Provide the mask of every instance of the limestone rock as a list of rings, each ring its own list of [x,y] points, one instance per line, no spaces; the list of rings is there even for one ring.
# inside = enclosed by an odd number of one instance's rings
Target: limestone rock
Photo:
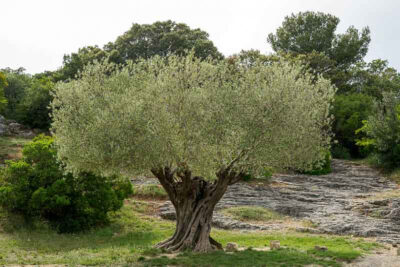
[[[230,252],[234,252],[238,251],[238,245],[236,243],[230,242],[231,243],[227,243],[225,251]]]
[[[276,249],[280,249],[280,241],[278,240],[271,240],[270,243],[270,248],[271,250]]]
[[[0,123],[0,136],[3,136],[8,135],[9,131],[8,133],[8,129],[7,125]]]

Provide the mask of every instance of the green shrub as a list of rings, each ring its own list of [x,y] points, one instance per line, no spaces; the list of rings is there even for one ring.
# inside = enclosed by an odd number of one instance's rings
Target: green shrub
[[[301,171],[299,172],[303,174],[314,175],[322,175],[327,174],[332,172],[331,165],[331,155],[329,151],[325,153],[325,157],[322,161],[322,162],[315,163],[313,168],[310,170],[305,171]]]
[[[357,130],[358,133],[366,134],[366,137],[360,139],[357,143],[359,146],[369,150],[373,149],[377,165],[387,170],[398,168],[400,165],[400,100],[395,93],[383,93],[383,100],[375,103],[372,115],[368,117],[368,121],[363,121],[363,127]]]
[[[335,144],[337,145],[333,145],[331,149],[331,154],[333,158],[342,159],[351,159],[351,155],[349,149],[339,144]]]
[[[130,182],[117,176],[105,177],[85,172],[80,173],[75,176],[70,173],[66,173],[63,167],[56,159],[56,151],[51,137],[40,135],[24,146],[22,159],[18,161],[8,161],[0,179],[0,206],[10,212],[22,214],[28,220],[38,217],[48,220],[50,224],[60,232],[74,232],[88,229],[96,225],[108,223],[108,213],[119,209],[123,206],[123,201],[132,191]]]
[[[270,182],[270,181],[272,178],[274,171],[272,168],[264,168],[264,169],[261,175],[256,176],[251,173],[246,174],[243,178],[243,181],[248,182],[253,180],[257,180],[261,181],[261,180],[265,182]]]
[[[332,113],[334,116],[333,131],[337,140],[338,140],[339,144],[348,150],[352,157],[362,157],[366,156],[360,151],[360,147],[356,145],[356,139],[362,138],[354,132],[362,126],[362,121],[367,119],[371,112],[373,104],[373,98],[370,96],[362,94],[349,94],[347,95],[339,95],[335,96],[335,101],[333,107]]]

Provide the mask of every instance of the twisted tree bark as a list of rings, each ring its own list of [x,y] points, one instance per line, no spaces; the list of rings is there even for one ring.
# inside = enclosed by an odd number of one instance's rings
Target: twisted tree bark
[[[171,251],[180,251],[188,249],[198,252],[207,252],[223,248],[221,244],[211,238],[210,234],[211,230],[211,225],[214,208],[226,191],[228,186],[240,180],[244,174],[231,171],[227,168],[216,173],[218,179],[213,182],[209,182],[198,176],[192,178],[190,170],[178,171],[172,170],[168,167],[163,168],[152,169],[152,173],[156,176],[166,191],[176,211],[176,229],[174,235],[170,238],[156,245],[157,248],[162,248]]]

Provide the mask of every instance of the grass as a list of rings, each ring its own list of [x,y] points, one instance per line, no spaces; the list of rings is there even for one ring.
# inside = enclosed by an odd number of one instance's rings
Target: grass
[[[387,177],[387,178],[396,183],[400,185],[400,168],[397,168],[395,169],[385,176]]]
[[[23,145],[32,140],[28,139],[19,137],[0,137],[0,163],[4,163],[5,160],[11,160],[21,158]]]
[[[239,206],[237,207],[233,207],[222,210],[222,213],[233,218],[237,220],[244,221],[258,221],[258,222],[262,221],[279,220],[284,218],[282,215],[269,209],[257,206]]]
[[[162,186],[157,184],[145,184],[147,185],[143,185],[135,186],[133,189],[133,196],[140,198],[147,199],[167,199],[168,197],[167,193],[166,192]]]
[[[123,209],[112,216],[112,221],[110,225],[87,232],[76,234],[67,234],[61,235],[52,230],[43,222],[36,222],[29,226],[22,223],[18,217],[0,213],[0,265],[19,264],[29,264],[33,265],[46,264],[87,265],[124,265],[163,266],[167,265],[194,266],[266,266],[302,266],[310,264],[318,264],[322,266],[340,266],[340,261],[350,261],[367,252],[377,248],[377,244],[358,239],[287,232],[282,233],[256,232],[240,233],[242,232],[212,229],[212,236],[225,246],[229,242],[236,242],[242,247],[266,247],[270,240],[279,240],[284,249],[271,251],[259,251],[247,250],[231,254],[225,253],[220,251],[208,254],[201,254],[183,253],[172,259],[151,248],[154,244],[172,235],[175,227],[175,223],[158,219],[154,217],[146,216],[152,205],[132,199],[128,199]],[[325,252],[315,250],[314,245],[325,246],[329,249]]]

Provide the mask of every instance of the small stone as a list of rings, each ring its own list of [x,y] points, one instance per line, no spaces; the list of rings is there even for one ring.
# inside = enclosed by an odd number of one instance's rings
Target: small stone
[[[270,243],[270,248],[271,250],[275,249],[279,249],[280,247],[280,241],[278,240],[271,240]]]
[[[230,242],[231,243],[227,243],[225,251],[226,250],[228,252],[234,252],[238,251],[238,245],[236,243]]]
[[[325,251],[328,250],[326,246],[320,246],[316,245],[314,248],[317,250],[321,251]]]
[[[394,247],[396,247],[399,246],[395,243],[391,245]]]

